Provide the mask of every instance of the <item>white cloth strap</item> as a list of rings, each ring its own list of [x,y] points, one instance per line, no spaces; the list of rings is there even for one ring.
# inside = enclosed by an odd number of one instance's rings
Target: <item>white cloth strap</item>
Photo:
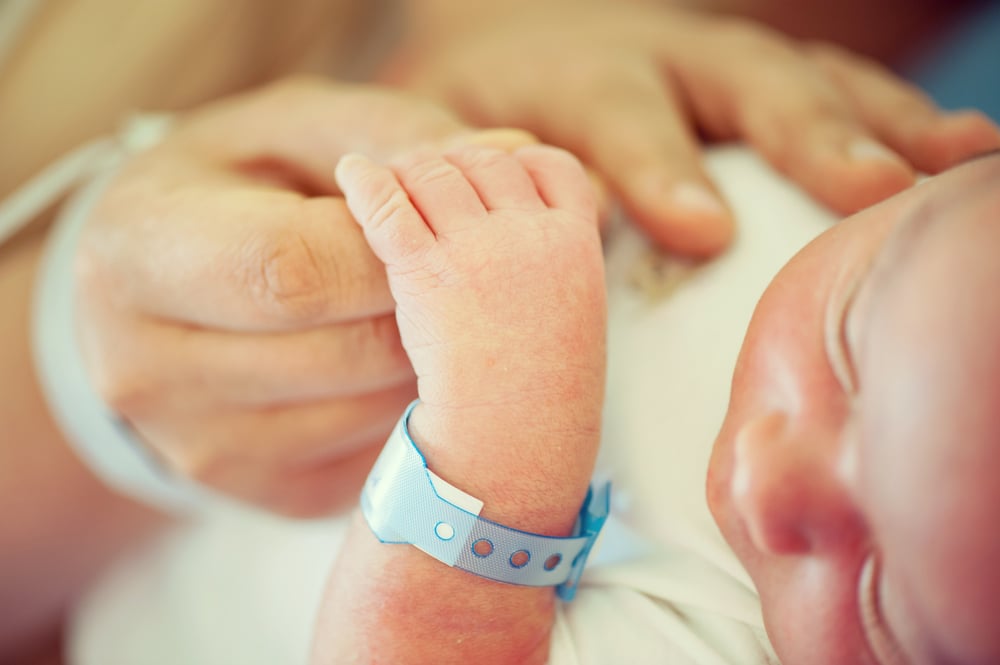
[[[0,245],[28,224],[53,203],[115,157],[117,150],[116,142],[111,138],[102,138],[83,145],[48,167],[41,173],[12,194],[0,207]]]
[[[99,139],[74,151],[29,182],[0,208],[0,239],[10,236],[71,189],[84,183],[61,212],[49,235],[40,268],[34,296],[33,329],[33,352],[37,375],[52,414],[67,440],[98,477],[111,487],[125,494],[171,511],[182,512],[191,508],[204,490],[166,474],[114,416],[93,389],[75,338],[73,261],[79,236],[89,213],[126,158],[157,143],[169,129],[169,117],[156,115],[144,115],[133,118],[117,137]]]

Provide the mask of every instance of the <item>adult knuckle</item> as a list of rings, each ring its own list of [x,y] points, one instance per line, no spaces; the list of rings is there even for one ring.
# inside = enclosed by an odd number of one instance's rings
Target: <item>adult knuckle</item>
[[[804,133],[816,128],[835,125],[850,124],[854,121],[853,116],[842,103],[828,96],[809,96],[800,104],[790,106],[780,118],[783,121],[788,123],[788,127],[795,133]]]
[[[754,21],[740,17],[728,17],[720,19],[716,25],[717,35],[723,45],[739,51],[744,57],[753,55],[760,56],[785,56],[794,48],[792,40],[778,31]]]
[[[810,40],[803,43],[802,48],[807,55],[820,63],[834,65],[852,65],[856,64],[858,60],[847,50],[834,43],[821,40]]]
[[[229,457],[210,441],[198,439],[186,441],[183,446],[161,446],[159,450],[172,471],[183,477],[194,481],[202,485],[216,487],[220,486],[226,468],[231,466]]]
[[[293,321],[310,321],[320,316],[326,307],[329,291],[327,280],[327,272],[306,236],[299,230],[287,228],[256,242],[248,251],[251,255],[251,262],[257,266],[250,286],[254,296],[266,314],[275,314]]]
[[[299,102],[314,95],[318,92],[330,88],[330,82],[322,77],[317,75],[302,73],[298,73],[281,79],[273,83],[266,89],[266,93],[279,101],[292,103]]]
[[[787,99],[774,94],[768,97],[782,101],[760,105],[749,105],[740,114],[741,124],[749,135],[765,135],[781,137],[784,148],[794,152],[802,147],[801,143],[814,134],[827,132],[832,128],[853,124],[856,120],[839,98],[828,94],[823,90],[818,90],[808,94],[803,93]],[[773,81],[773,89],[776,94],[782,85],[781,81]]]
[[[137,367],[129,368],[120,363],[110,360],[102,363],[90,373],[90,379],[95,391],[104,404],[116,414],[130,420],[136,420],[148,415],[155,407],[160,393],[149,372]]]

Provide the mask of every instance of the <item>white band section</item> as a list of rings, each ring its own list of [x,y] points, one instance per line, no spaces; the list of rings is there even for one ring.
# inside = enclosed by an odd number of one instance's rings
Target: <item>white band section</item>
[[[131,120],[116,141],[105,140],[92,145],[101,146],[90,153],[79,151],[67,157],[78,177],[90,180],[69,202],[50,233],[40,269],[34,297],[33,330],[34,361],[41,387],[54,418],[70,444],[92,471],[110,487],[130,496],[171,511],[186,511],[196,503],[200,491],[192,484],[181,481],[159,466],[131,436],[127,428],[104,404],[91,385],[75,336],[75,286],[73,276],[74,259],[80,234],[90,212],[125,158],[156,143],[168,131],[169,119],[163,116],[139,116]],[[39,193],[43,191],[58,195],[76,183],[66,175],[69,171],[57,164],[28,187]],[[61,181],[63,191],[44,181],[47,175]],[[93,160],[85,166],[81,161],[85,153]]]
[[[408,433],[407,422],[416,401],[407,410],[391,434],[362,491],[361,507],[371,529],[382,542],[411,544],[444,563],[496,581],[527,586],[558,586],[561,597],[570,599],[586,558],[608,513],[609,486],[605,485],[596,493],[592,490],[583,508],[574,537],[558,538],[519,531],[479,517],[483,503],[432,473]]]

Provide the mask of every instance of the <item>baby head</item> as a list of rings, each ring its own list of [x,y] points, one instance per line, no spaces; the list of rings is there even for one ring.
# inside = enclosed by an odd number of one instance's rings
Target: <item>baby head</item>
[[[785,664],[1000,663],[1000,381],[1000,154],[990,154],[955,168],[835,226],[799,253],[776,277],[761,300],[749,328],[734,377],[730,406],[713,454],[708,483],[709,504],[721,530],[754,579],[761,596],[768,633]]]

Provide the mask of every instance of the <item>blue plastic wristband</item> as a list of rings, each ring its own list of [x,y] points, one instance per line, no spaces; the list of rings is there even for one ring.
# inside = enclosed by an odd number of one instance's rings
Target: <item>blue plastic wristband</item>
[[[524,532],[479,517],[483,502],[444,481],[430,470],[408,431],[408,418],[417,402],[413,402],[407,409],[393,431],[367,479],[361,495],[361,509],[372,531],[381,542],[411,544],[442,562],[479,576],[510,584],[533,586],[555,586],[558,596],[565,601],[572,600],[589,553],[609,513],[610,483],[588,490],[572,537],[560,538]]]

